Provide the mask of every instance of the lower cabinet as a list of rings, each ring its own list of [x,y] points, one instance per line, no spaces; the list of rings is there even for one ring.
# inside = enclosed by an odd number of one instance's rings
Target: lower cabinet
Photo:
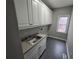
[[[37,45],[30,50],[24,55],[24,59],[38,59],[39,55],[38,57],[38,45]]]
[[[38,53],[37,52],[39,51],[34,51],[36,52],[31,52],[31,56],[30,54],[26,59],[39,59]]]
[[[42,54],[43,52],[46,48],[46,38],[45,38],[42,40],[35,46],[24,55],[24,59],[39,59],[39,58]]]
[[[39,57],[37,53],[30,59],[39,59]]]
[[[38,54],[40,57],[46,48],[46,38],[44,38],[39,44]]]

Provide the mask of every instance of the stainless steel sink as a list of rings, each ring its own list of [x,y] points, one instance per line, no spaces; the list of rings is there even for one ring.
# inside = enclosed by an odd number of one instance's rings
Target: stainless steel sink
[[[42,38],[43,37],[38,36],[34,37],[37,39],[32,42],[34,43],[38,41],[38,40]]]
[[[39,36],[36,36],[34,37],[30,40],[28,42],[33,45],[34,44],[43,37]]]

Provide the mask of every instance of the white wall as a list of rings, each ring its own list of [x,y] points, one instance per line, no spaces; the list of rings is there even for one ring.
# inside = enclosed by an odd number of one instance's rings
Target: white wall
[[[72,7],[66,7],[62,8],[54,9],[54,15],[52,21],[53,19],[52,26],[50,28],[49,32],[49,36],[54,37],[63,38],[61,39],[66,39],[67,35],[68,34],[60,33],[56,32],[58,19],[59,16],[64,16],[69,15],[70,16],[71,15]]]
[[[67,40],[68,49],[69,53],[70,59],[73,59],[73,15],[72,15],[69,28]]]

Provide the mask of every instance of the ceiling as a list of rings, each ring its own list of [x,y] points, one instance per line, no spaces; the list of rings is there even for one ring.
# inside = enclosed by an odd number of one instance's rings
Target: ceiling
[[[69,6],[73,5],[73,0],[41,0],[51,8],[53,9],[54,8],[59,8]]]

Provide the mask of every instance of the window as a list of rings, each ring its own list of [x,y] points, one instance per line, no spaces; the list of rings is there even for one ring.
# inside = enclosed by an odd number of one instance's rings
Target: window
[[[59,32],[66,33],[67,27],[67,25],[68,17],[64,16],[65,17],[61,16],[63,17],[59,17],[57,28],[57,32]]]

